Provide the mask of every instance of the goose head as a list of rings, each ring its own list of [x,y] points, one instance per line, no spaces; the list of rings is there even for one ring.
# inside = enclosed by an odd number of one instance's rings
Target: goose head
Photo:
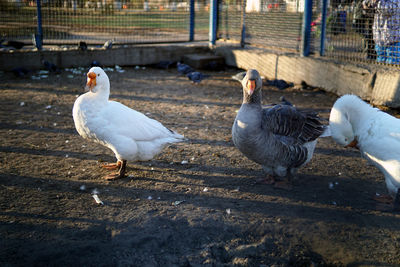
[[[339,108],[334,106],[331,111],[329,121],[331,135],[335,142],[345,147],[357,147],[358,142],[354,132],[352,124],[350,122],[349,114]]]
[[[110,91],[110,84],[109,79],[107,75],[102,68],[98,67],[92,67],[87,74],[87,78],[86,89],[88,89],[91,93],[104,95],[104,94],[108,96]]]
[[[256,102],[253,100],[261,101],[261,95],[260,97],[262,86],[262,80],[260,75],[258,71],[254,69],[249,69],[246,73],[245,77],[243,78],[242,83],[244,95],[244,100],[249,100],[245,102]]]

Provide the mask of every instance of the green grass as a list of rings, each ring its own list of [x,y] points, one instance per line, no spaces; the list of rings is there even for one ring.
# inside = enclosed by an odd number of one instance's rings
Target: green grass
[[[45,32],[51,32],[55,35],[62,36],[67,39],[69,30],[76,32],[83,28],[86,31],[116,33],[114,32],[134,34],[135,31],[141,31],[142,34],[149,30],[153,34],[156,30],[165,31],[178,32],[189,31],[189,24],[190,16],[188,11],[112,11],[107,13],[98,11],[79,9],[74,13],[71,9],[59,8],[50,8],[46,7],[42,9],[42,22]],[[301,14],[292,13],[271,12],[267,13],[246,13],[247,32],[261,36],[263,35],[268,36],[275,33],[282,35],[297,36],[300,29],[302,18]],[[35,29],[36,25],[36,8],[32,7],[27,7],[16,10],[4,10],[0,11],[1,33],[15,36],[22,31],[25,32],[26,28]],[[241,27],[240,23],[241,19],[241,12],[230,12],[227,14],[221,13],[219,28],[222,34],[228,26],[230,33],[240,33]],[[195,13],[195,32],[208,32],[209,26],[209,13],[205,11]],[[223,20],[227,19],[227,23]]]
[[[148,29],[167,29],[165,28],[173,29],[184,30],[189,28],[189,21],[190,17],[188,12],[144,12],[120,13],[114,12],[114,14],[108,15],[97,13],[93,14],[87,13],[80,13],[79,15],[67,14],[63,14],[61,13],[56,16],[53,14],[43,12],[43,26],[47,23],[51,24],[60,25],[77,26],[94,27],[96,28],[101,27],[105,28],[122,27],[147,28]],[[209,26],[208,21],[208,13],[196,13],[196,29],[208,29]]]

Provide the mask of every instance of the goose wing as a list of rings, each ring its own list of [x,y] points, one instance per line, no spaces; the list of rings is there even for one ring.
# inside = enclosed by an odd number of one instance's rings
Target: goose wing
[[[118,102],[113,101],[109,101],[107,108],[103,109],[102,115],[104,126],[109,129],[115,135],[120,135],[139,141],[151,141],[156,139],[169,137],[176,138],[183,138],[182,136],[168,129],[156,120],[150,118],[145,115]]]
[[[300,111],[292,106],[279,104],[269,108],[263,108],[262,128],[271,132],[277,137],[287,141],[291,140],[292,143],[303,144],[315,140],[324,132],[325,128],[317,114],[312,112]]]

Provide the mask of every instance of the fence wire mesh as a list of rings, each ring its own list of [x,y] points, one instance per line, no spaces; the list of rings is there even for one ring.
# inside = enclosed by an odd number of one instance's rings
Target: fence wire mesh
[[[218,28],[217,35],[218,39],[229,40],[240,42],[241,38],[242,18],[242,13],[243,0],[224,0],[220,2],[218,18]]]
[[[36,32],[37,24],[37,13],[36,8],[30,7],[26,7],[25,3],[17,2],[13,3],[9,1],[4,0],[0,0],[0,27],[1,39],[14,40],[27,40],[31,41],[32,35]]]
[[[274,0],[248,1],[236,0],[231,1],[227,0],[223,0],[220,10],[218,34],[219,38],[231,40],[240,41],[242,37],[242,25],[245,24],[245,31],[243,35],[246,44],[262,46],[280,50],[299,51],[299,47],[301,34],[302,18],[302,11],[301,4],[298,0],[292,1]]]
[[[338,59],[371,63],[382,63],[394,65],[399,65],[400,61],[400,2],[397,0],[369,0],[343,1],[334,0],[329,7],[327,21],[327,35],[325,40],[326,56]]]
[[[195,34],[194,39],[196,41],[206,41],[208,40],[209,30],[209,16],[210,8],[209,1],[203,1],[197,0],[196,2],[195,0],[194,11],[195,9],[194,16],[194,30]]]
[[[310,49],[311,54],[320,54],[322,44],[324,56],[341,60],[369,63],[381,63],[399,65],[400,61],[400,1],[396,0],[338,0],[328,1],[327,10],[325,38],[321,40],[322,31],[321,26],[323,5],[322,0],[317,0],[312,3],[312,15]],[[304,9],[304,0],[222,0],[220,7],[218,34],[219,39],[235,40],[239,42],[244,39],[244,43],[251,45],[258,45],[280,51],[299,51],[302,39],[302,28]],[[245,31],[242,38],[242,27],[244,23]]]
[[[107,0],[95,1],[70,0],[46,1],[42,0],[41,10],[44,44],[75,44],[79,41],[84,41],[90,44],[101,44],[111,39],[121,44],[177,42],[189,41],[190,13],[189,1],[145,1],[141,0],[123,1],[111,1]],[[36,1],[0,0],[1,6],[0,14],[1,34],[8,39],[16,39],[21,41],[30,42],[32,37],[36,33],[37,17]],[[203,1],[195,1],[195,32],[193,40],[207,40],[208,34],[208,7]]]
[[[191,0],[41,0],[42,8],[43,42],[50,45],[75,44],[84,40],[87,44],[102,45],[109,39],[119,44],[160,43],[194,41],[204,41],[208,39],[210,27],[210,0],[194,0],[193,8],[194,12],[190,12]],[[321,42],[324,47],[324,56],[341,60],[369,63],[400,64],[400,0],[330,0],[327,5],[326,28],[325,38],[321,41],[322,0],[314,0],[312,7],[311,37],[310,48],[311,54],[320,54]],[[302,31],[305,0],[220,0],[218,7],[218,26],[217,35],[218,39],[231,40],[250,45],[262,46],[279,52],[286,51],[299,53],[302,42]],[[37,33],[38,15],[36,1],[28,0],[0,0],[0,19],[1,39],[19,41],[25,44],[32,44],[33,36]],[[190,36],[191,22],[194,21],[194,35]]]

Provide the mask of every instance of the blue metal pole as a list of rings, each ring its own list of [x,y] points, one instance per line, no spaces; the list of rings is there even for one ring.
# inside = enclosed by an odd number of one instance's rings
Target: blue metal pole
[[[189,41],[193,41],[194,40],[194,36],[195,18],[195,0],[190,0],[190,22],[189,37]]]
[[[327,4],[328,0],[323,0],[322,5],[321,25],[320,48],[320,56],[324,56],[325,48],[325,42],[326,30],[327,12]]]
[[[305,4],[303,16],[302,34],[301,55],[302,56],[307,57],[310,53],[310,45],[311,37],[310,39],[311,33],[312,11],[312,0],[305,0]]]
[[[38,34],[36,35],[35,36],[36,45],[37,49],[41,50],[42,48],[43,34],[42,25],[42,21],[41,4],[41,0],[37,0],[37,26]]]
[[[216,44],[217,28],[217,16],[218,0],[210,0],[210,14],[209,37],[209,41],[211,45],[215,45]]]

